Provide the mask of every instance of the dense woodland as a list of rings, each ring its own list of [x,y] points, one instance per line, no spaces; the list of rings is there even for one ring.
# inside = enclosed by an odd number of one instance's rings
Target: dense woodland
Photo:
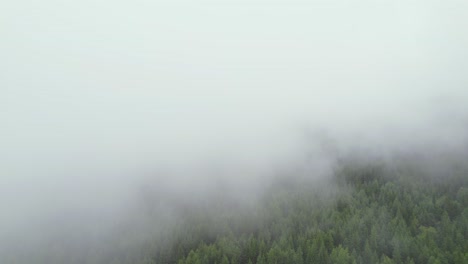
[[[209,207],[187,212],[176,228],[168,234],[165,240],[154,243],[149,256],[143,256],[143,263],[166,263],[193,264],[216,263],[220,264],[237,263],[406,263],[468,263],[468,176],[465,169],[453,167],[440,173],[434,173],[409,167],[390,168],[383,165],[343,165],[335,173],[332,183],[327,186],[304,180],[278,180],[250,209],[236,210],[234,205],[212,203]]]
[[[243,263],[247,264],[284,263],[409,263],[468,263],[468,171],[463,162],[444,167],[437,166],[427,169],[420,166],[392,166],[374,162],[370,163],[344,163],[336,167],[334,174],[325,181],[310,180],[306,177],[281,177],[264,187],[263,191],[252,195],[242,201],[216,196],[192,203],[179,202],[170,214],[157,203],[149,211],[155,218],[141,228],[146,235],[143,239],[134,235],[138,227],[132,226],[110,237],[99,246],[91,246],[86,250],[73,252],[78,247],[68,248],[66,243],[45,245],[46,253],[25,261],[18,253],[6,263],[131,263],[224,264]],[[160,224],[166,214],[166,224]]]

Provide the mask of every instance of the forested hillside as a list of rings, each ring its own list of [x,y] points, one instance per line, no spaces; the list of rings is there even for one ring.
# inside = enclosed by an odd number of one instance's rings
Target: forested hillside
[[[421,170],[409,168],[391,169],[382,165],[343,166],[336,172],[332,183],[326,186],[302,180],[293,181],[279,180],[271,186],[262,199],[247,209],[236,210],[234,205],[212,202],[209,206],[188,212],[164,241],[154,242],[150,255],[142,257],[144,263],[177,263],[181,264],[210,263],[346,263],[468,263],[468,176],[463,169],[455,169],[442,175],[430,175]]]

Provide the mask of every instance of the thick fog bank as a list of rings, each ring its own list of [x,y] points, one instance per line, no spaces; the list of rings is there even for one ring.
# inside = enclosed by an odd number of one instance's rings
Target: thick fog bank
[[[468,4],[463,1],[272,1],[131,1],[90,1],[68,2],[49,0],[40,2],[25,0],[4,4],[0,11],[0,124],[0,254],[44,256],[63,245],[78,257],[96,245],[113,245],[107,240],[120,230],[134,230],[136,238],[125,243],[134,246],[139,234],[157,232],[161,222],[170,222],[176,214],[174,208],[195,208],[210,199],[232,199],[234,206],[247,204],[264,191],[273,178],[302,177],[324,183],[332,173],[335,162],[343,158],[376,159],[391,162],[398,160],[417,160],[431,171],[437,171],[466,154],[468,119],[468,18]],[[147,222],[147,214],[160,216],[158,221]]]

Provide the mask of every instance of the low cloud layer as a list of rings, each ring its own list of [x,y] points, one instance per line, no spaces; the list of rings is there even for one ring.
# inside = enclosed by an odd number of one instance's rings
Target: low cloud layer
[[[205,194],[225,186],[241,195],[247,186],[259,186],[270,177],[293,167],[317,171],[309,175],[326,175],[336,155],[373,155],[388,157],[396,153],[426,150],[440,152],[467,151],[468,101],[468,20],[465,16],[468,6],[464,1],[311,1],[273,1],[174,1],[81,1],[77,3],[49,0],[44,2],[26,1],[8,3],[0,12],[2,41],[0,69],[0,210],[0,235],[24,238],[40,230],[57,230],[72,223],[77,230],[91,222],[102,221],[101,226],[113,227],[133,207],[139,193],[149,181],[160,194],[194,195],[194,188]]]

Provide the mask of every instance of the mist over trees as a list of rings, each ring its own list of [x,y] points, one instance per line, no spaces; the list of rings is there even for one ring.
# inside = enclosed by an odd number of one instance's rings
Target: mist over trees
[[[265,182],[257,194],[250,194],[248,199],[241,199],[214,191],[209,195],[195,199],[175,193],[173,198],[166,194],[164,199],[157,198],[159,191],[147,189],[141,192],[140,208],[132,212],[137,217],[119,227],[102,241],[89,245],[75,244],[90,239],[65,237],[52,239],[50,244],[36,245],[38,252],[23,252],[24,255],[2,252],[2,263],[176,263],[181,264],[204,263],[408,263],[466,263],[468,243],[468,167],[465,161],[466,155],[461,153],[441,163],[421,153],[418,157],[397,157],[393,163],[380,159],[342,158],[336,162],[329,178],[319,179],[302,175],[282,174]],[[429,172],[427,162],[432,161],[444,169]]]
[[[467,205],[466,201],[468,177],[465,170],[448,173],[443,181],[422,175],[416,171],[409,171],[401,168],[397,171],[389,171],[383,166],[372,164],[363,165],[348,165],[337,173],[335,180],[339,183],[338,194],[332,197],[323,197],[318,190],[305,189],[303,182],[291,188],[281,186],[274,189],[262,204],[254,230],[238,230],[233,227],[224,230],[224,234],[213,237],[206,233],[199,238],[198,245],[184,251],[183,242],[174,244],[176,258],[183,256],[177,263],[464,263],[468,261],[466,236],[467,232]],[[210,216],[199,222],[188,222],[189,230],[196,230],[203,226],[203,222],[210,221]],[[155,255],[155,263],[174,262],[174,260],[164,260],[164,254]]]
[[[75,264],[128,263],[220,264],[249,263],[467,263],[468,55],[468,0],[134,0],[130,1],[92,0],[20,0],[1,3],[0,17],[0,264],[53,263]]]

